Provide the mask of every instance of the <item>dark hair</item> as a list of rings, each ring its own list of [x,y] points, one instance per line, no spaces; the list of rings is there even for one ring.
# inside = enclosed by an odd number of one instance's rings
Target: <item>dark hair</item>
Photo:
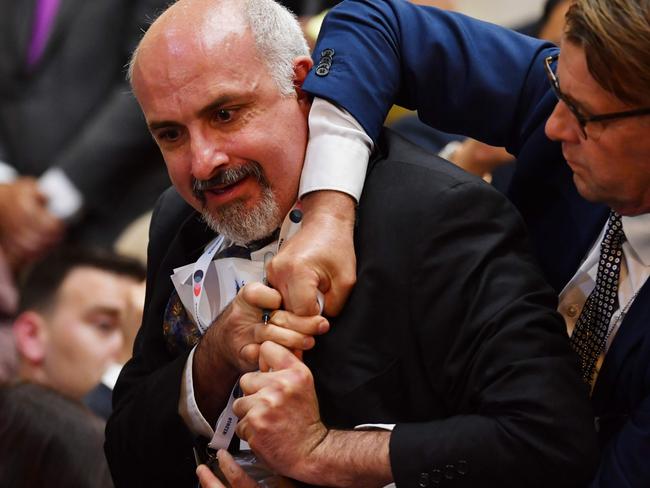
[[[584,49],[589,72],[602,87],[622,101],[632,105],[647,105],[650,101],[650,0],[577,0],[567,12],[565,38]]]
[[[135,259],[117,254],[111,251],[99,248],[77,247],[60,247],[33,265],[20,282],[18,313],[29,310],[43,311],[53,304],[60,286],[71,271],[79,267],[89,267],[116,274],[133,278],[138,281],[144,280],[146,273],[141,263]]]
[[[0,474],[0,485],[15,488],[69,488],[101,488],[113,486],[103,451],[104,434],[102,422],[81,405],[44,386],[26,383],[0,387]]]

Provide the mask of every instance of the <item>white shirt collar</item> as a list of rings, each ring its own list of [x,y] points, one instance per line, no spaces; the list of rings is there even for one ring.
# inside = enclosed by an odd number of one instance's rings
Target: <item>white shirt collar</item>
[[[123,366],[122,364],[115,363],[111,363],[107,368],[107,369],[102,377],[102,383],[110,389],[113,390],[116,383],[119,375]]]
[[[645,266],[650,266],[650,213],[647,213],[632,217],[623,216],[622,221],[623,227],[627,241]]]

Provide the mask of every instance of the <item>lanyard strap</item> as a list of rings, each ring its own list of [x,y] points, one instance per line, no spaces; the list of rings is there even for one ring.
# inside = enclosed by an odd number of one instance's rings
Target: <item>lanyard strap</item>
[[[193,301],[194,315],[196,319],[197,325],[202,336],[206,332],[212,321],[211,317],[208,321],[200,314],[200,304],[205,294],[204,282],[208,268],[218,250],[222,247],[225,238],[221,235],[215,238],[206,246],[206,250],[195,264],[192,276],[193,290]]]
[[[233,411],[233,404],[236,399],[241,397],[243,394],[239,385],[239,378],[238,378],[231,392],[229,400],[226,406],[219,417],[215,426],[214,434],[208,445],[210,448],[215,450],[222,449],[227,449],[232,439],[238,422],[238,418]]]

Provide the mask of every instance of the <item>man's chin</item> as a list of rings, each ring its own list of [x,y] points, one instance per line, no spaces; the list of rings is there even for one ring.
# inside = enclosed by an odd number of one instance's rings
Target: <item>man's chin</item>
[[[240,201],[221,207],[217,210],[211,210],[205,209],[201,212],[204,222],[215,232],[222,235],[237,244],[244,245],[250,242],[262,239],[274,232],[280,225],[282,221],[279,209],[273,198],[264,200],[251,209],[247,208],[246,202]]]

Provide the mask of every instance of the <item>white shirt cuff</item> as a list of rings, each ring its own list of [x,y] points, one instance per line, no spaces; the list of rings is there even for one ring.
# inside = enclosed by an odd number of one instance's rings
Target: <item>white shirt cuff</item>
[[[360,124],[346,111],[322,99],[315,98],[310,111],[309,118],[310,137],[306,152],[300,185],[300,198],[311,191],[326,190],[334,190],[343,192],[351,196],[358,202],[363,188],[368,163],[373,147],[372,141],[363,130]]]
[[[193,356],[197,346],[195,346],[190,353],[186,362],[181,382],[181,391],[179,401],[179,414],[190,431],[196,435],[211,439],[215,432],[201,413],[194,397],[192,369],[193,361]]]
[[[38,184],[41,191],[48,199],[48,210],[57,217],[63,220],[68,221],[75,217],[81,209],[83,204],[83,197],[79,191],[60,168],[53,167],[49,169],[39,177]]]
[[[13,167],[6,163],[0,160],[0,184],[10,183],[16,180],[19,176],[17,171]]]
[[[373,423],[369,423],[367,424],[360,424],[355,426],[353,430],[378,430],[393,431],[396,425],[396,424]]]

